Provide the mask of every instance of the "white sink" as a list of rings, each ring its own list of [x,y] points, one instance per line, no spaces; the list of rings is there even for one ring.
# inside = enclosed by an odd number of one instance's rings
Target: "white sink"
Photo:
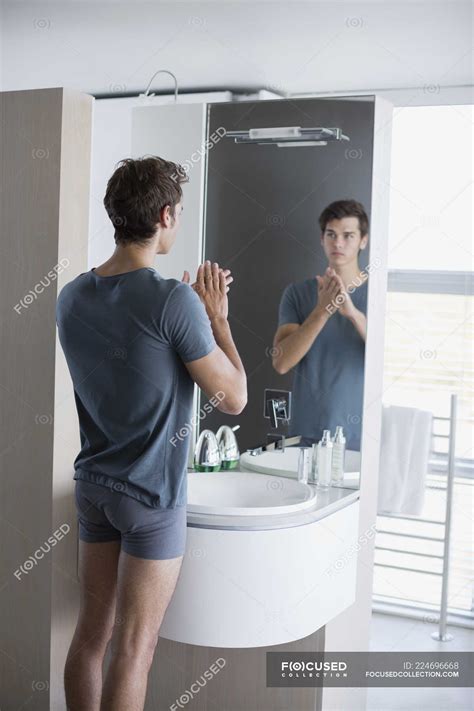
[[[255,516],[285,514],[309,509],[315,505],[316,489],[292,479],[252,472],[232,471],[219,471],[217,472],[188,472],[188,511],[194,513],[225,515]]]
[[[262,453],[254,456],[244,452],[240,458],[240,466],[255,472],[270,473],[282,476],[290,477],[294,477],[297,471],[298,465],[299,447],[288,447],[282,452],[277,452],[271,451]],[[359,475],[360,469],[360,451],[346,450],[345,455],[345,480],[355,478]]]

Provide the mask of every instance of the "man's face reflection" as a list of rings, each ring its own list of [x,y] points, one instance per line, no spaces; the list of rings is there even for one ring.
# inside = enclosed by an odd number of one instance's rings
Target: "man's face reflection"
[[[325,230],[321,238],[321,242],[330,267],[341,267],[356,262],[358,253],[360,249],[364,248],[367,242],[368,236],[361,237],[359,225],[359,221],[357,217],[344,217],[340,219],[334,219],[327,222]]]

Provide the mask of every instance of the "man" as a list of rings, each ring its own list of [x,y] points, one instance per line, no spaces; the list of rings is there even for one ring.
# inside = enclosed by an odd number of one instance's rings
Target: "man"
[[[329,264],[324,274],[287,286],[280,302],[278,327],[274,339],[273,367],[282,375],[294,367],[292,418],[289,435],[302,435],[302,445],[309,445],[320,440],[324,429],[330,429],[333,434],[337,425],[342,425],[345,431],[347,448],[360,451],[364,372],[364,358],[366,330],[367,290],[367,275],[361,271],[358,261],[360,251],[366,249],[368,240],[368,218],[362,205],[354,200],[339,200],[326,207],[320,216],[321,242]]]
[[[187,180],[182,167],[157,157],[123,160],[108,182],[104,205],[115,227],[116,250],[104,264],[78,276],[61,290],[57,305],[58,332],[73,382],[80,427],[81,449],[74,463],[75,497],[79,517],[81,610],[65,667],[66,708],[77,711],[142,711],[147,682],[162,620],[175,588],[185,549],[188,439],[174,436],[190,422],[194,382],[225,414],[240,414],[247,401],[246,375],[227,321],[230,272],[208,262],[200,266],[193,287],[186,271],[182,281],[162,278],[153,266],[156,254],[167,254],[175,241],[183,208],[181,183]],[[102,664],[109,639],[113,655],[103,684]]]

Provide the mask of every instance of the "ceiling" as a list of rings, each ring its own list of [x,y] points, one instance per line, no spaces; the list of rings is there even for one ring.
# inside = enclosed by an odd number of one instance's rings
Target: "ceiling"
[[[442,87],[472,85],[472,4],[463,0],[374,2],[339,1],[323,2],[148,2],[107,0],[102,2],[65,0],[61,2],[21,1],[3,2],[1,8],[1,89],[8,90],[63,86],[99,95],[124,95],[142,92],[154,72],[161,68],[172,70],[178,78],[181,90],[227,88],[235,90],[265,88],[282,93],[356,91],[415,88],[419,91],[435,93]],[[153,88],[157,91],[170,90],[170,78],[161,74]]]

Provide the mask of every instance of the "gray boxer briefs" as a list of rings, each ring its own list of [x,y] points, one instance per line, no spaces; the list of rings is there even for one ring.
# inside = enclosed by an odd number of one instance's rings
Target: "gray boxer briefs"
[[[186,505],[169,508],[155,508],[141,502],[120,491],[120,481],[115,489],[77,479],[75,487],[75,499],[79,522],[79,536],[81,540],[92,543],[96,542],[121,541],[121,549],[130,555],[142,558],[158,560],[175,558],[184,555],[186,539]]]

